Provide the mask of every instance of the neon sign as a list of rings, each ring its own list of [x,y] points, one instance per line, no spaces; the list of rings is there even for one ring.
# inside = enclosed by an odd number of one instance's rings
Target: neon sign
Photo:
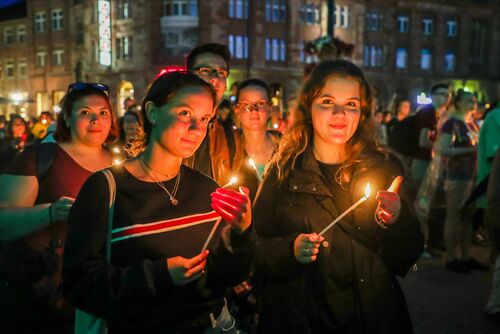
[[[106,66],[111,66],[111,6],[109,0],[98,0],[98,9],[99,43],[99,64]]]

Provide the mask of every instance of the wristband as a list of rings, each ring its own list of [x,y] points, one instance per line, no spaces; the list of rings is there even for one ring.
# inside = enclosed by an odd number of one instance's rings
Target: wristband
[[[376,222],[378,226],[384,229],[387,229],[388,227],[386,223],[381,219],[376,211],[375,212],[374,217]]]

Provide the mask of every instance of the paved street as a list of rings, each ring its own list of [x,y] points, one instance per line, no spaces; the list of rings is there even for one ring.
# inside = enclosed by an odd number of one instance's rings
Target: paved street
[[[500,333],[500,329],[484,318],[484,308],[488,298],[491,284],[492,273],[475,271],[468,274],[460,274],[449,271],[444,268],[444,259],[419,260],[418,270],[409,272],[406,278],[401,281],[406,296],[413,322],[415,334],[466,334],[481,334]],[[490,247],[473,247],[472,256],[484,263],[488,261]]]

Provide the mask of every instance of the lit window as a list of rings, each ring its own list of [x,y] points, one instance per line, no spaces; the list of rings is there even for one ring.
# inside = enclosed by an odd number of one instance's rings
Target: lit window
[[[407,68],[407,64],[408,52],[406,48],[397,48],[396,53],[396,68],[398,68],[402,69]]]
[[[265,60],[271,60],[271,51],[272,49],[271,44],[271,40],[269,38],[265,38]]]
[[[24,61],[18,63],[18,69],[19,77],[26,77],[27,73],[27,63]]]
[[[398,32],[403,33],[407,33],[409,30],[409,20],[408,16],[404,15],[400,15],[399,17],[398,15]]]
[[[17,39],[19,43],[22,43],[26,41],[26,27],[23,25],[19,25],[17,28]]]
[[[337,27],[344,28],[348,28],[349,26],[349,9],[347,6],[335,5],[334,16],[334,21],[335,19],[334,26]]]
[[[14,41],[14,36],[12,27],[8,27],[4,29],[4,43],[7,44],[12,44]]]
[[[48,53],[44,52],[46,51],[36,52],[36,66],[38,67],[42,67],[46,66],[46,54]]]
[[[63,28],[63,11],[60,9],[54,9],[56,10],[52,10],[52,29],[55,30],[62,30]]]
[[[371,31],[378,31],[382,30],[383,24],[383,18],[382,14],[376,13],[367,13],[366,16],[365,22],[366,30]]]
[[[422,30],[423,34],[429,36],[433,34],[433,20],[429,18],[426,18],[422,19]]]
[[[445,54],[444,63],[444,67],[446,72],[450,72],[450,73],[455,71],[456,61],[456,57],[454,53],[452,52],[448,52]]]
[[[364,47],[364,62],[365,66],[370,67],[382,67],[383,65],[383,51],[382,47],[378,46],[370,45],[372,46],[368,45]]]
[[[129,36],[126,36],[122,37],[116,38],[116,58],[119,59],[128,60],[126,59],[131,59],[132,55],[132,38]]]
[[[286,20],[286,0],[266,0],[265,7],[265,13],[266,21],[275,22],[285,22]]]
[[[64,50],[54,50],[53,52],[52,65],[55,66],[59,66],[63,65],[63,60]]]
[[[422,49],[421,52],[421,62],[420,66],[422,70],[430,70],[432,65],[432,55],[429,49]]]
[[[8,61],[5,68],[6,70],[6,76],[9,80],[10,79],[14,78],[14,65],[13,61]]]
[[[247,59],[249,54],[248,36],[236,35],[229,35],[228,38],[228,46],[231,53],[234,57],[236,59]]]
[[[163,5],[164,11],[164,15],[169,16],[198,16],[197,5],[197,0],[163,0],[164,7]]]
[[[131,5],[130,0],[117,0],[116,4],[117,6],[117,14],[119,19],[126,19],[130,18],[131,14]]]
[[[45,12],[39,12],[35,14],[35,31],[38,33],[44,32],[46,30],[45,25],[46,20],[46,16]]]
[[[283,39],[274,38],[270,39],[271,38],[266,38],[265,41],[265,59],[278,62],[279,61],[283,62],[286,61],[286,41]]]
[[[248,1],[250,0],[229,0],[229,17],[231,18],[244,19],[248,19]]]
[[[447,23],[447,36],[450,37],[455,37],[457,36],[458,24],[456,20],[448,20]]]

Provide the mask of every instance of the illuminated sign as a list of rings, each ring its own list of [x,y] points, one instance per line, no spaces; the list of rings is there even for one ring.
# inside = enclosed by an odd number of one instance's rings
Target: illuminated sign
[[[99,64],[106,66],[111,66],[111,6],[109,0],[98,0],[98,14],[99,36]]]
[[[424,92],[421,93],[421,94],[417,96],[417,103],[421,105],[424,104],[428,104],[432,103],[432,99],[426,96]]]

